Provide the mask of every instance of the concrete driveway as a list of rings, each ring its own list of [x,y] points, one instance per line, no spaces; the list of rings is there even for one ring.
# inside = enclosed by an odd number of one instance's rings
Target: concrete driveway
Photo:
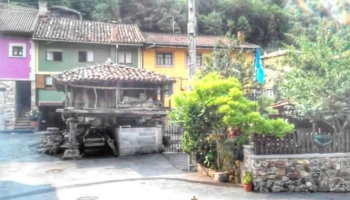
[[[14,135],[0,134],[0,200],[18,199],[25,200],[88,200],[143,199],[161,200],[168,199],[180,200],[181,199],[188,200],[195,196],[198,200],[215,199],[304,199],[350,199],[350,194],[297,194],[293,193],[273,194],[244,193],[242,188],[231,184],[219,184],[206,177],[181,170],[185,165],[186,157],[179,155],[168,155],[156,154],[140,156],[119,158],[110,157],[104,158],[93,158],[78,160],[68,160],[64,161],[57,157],[36,153],[40,140],[40,135],[32,135],[18,134]]]

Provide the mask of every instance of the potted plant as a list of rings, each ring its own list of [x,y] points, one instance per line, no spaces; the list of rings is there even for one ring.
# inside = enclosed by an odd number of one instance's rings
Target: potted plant
[[[248,192],[252,191],[252,176],[251,172],[245,172],[243,184],[244,185],[244,189],[247,193]]]
[[[34,127],[38,126],[37,125],[37,122],[41,115],[40,111],[34,110],[30,110],[30,111],[26,113],[26,115],[31,122],[31,126]]]

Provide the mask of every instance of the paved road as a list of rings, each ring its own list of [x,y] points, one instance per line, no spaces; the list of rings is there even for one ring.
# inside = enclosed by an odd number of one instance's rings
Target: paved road
[[[191,173],[180,170],[182,166],[178,158],[172,163],[161,154],[156,154],[123,158],[92,158],[88,159],[63,161],[56,157],[37,153],[37,149],[40,139],[40,135],[26,135],[20,134],[16,135],[0,134],[0,200],[18,199],[23,200],[102,200],[127,199],[178,200],[182,199],[188,200],[195,196],[200,200],[223,199],[221,200],[236,199],[243,200],[247,199],[270,200],[274,199],[325,200],[350,199],[350,194],[335,194],[327,193],[301,194],[293,193],[267,194],[245,193],[242,188],[229,184],[217,184],[210,179],[195,173]],[[170,157],[171,162],[175,159]]]

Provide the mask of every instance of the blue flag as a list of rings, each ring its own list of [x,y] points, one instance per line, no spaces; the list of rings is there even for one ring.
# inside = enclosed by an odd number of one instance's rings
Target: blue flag
[[[260,53],[260,49],[258,48],[257,47],[256,52],[255,64],[256,74],[256,79],[259,83],[264,84],[264,80],[265,76],[263,67],[261,58]]]

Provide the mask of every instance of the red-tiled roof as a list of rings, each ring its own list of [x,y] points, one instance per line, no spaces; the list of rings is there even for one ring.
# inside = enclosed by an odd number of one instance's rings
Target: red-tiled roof
[[[27,8],[12,8],[0,7],[0,31],[7,32],[14,32],[31,33],[33,32],[37,19],[38,10],[37,9]]]
[[[168,46],[187,46],[188,44],[188,36],[186,35],[173,34],[153,33],[143,33],[144,38],[146,39],[146,43],[151,44],[161,45]],[[219,40],[223,41],[228,40],[223,37],[219,36],[206,36],[202,35],[200,36],[196,36],[196,45],[200,47],[214,47]],[[257,48],[258,46],[253,44],[247,43],[245,43],[240,45],[237,47],[246,48]]]
[[[286,50],[280,50],[276,51],[268,53],[264,53],[261,57],[261,58],[265,58],[274,57],[281,56],[286,54],[289,52]]]
[[[75,83],[79,83],[91,81],[97,82],[104,81],[128,81],[147,82],[170,83],[175,82],[175,79],[172,78],[165,75],[142,69],[116,64],[111,62],[108,62],[104,64],[83,67],[77,68],[53,75],[53,80],[56,84]]]
[[[136,25],[117,24],[101,22],[92,21],[76,20],[61,18],[44,18],[39,21],[37,28],[36,27],[33,39],[46,40],[64,41],[73,42],[103,43],[137,43],[141,44],[145,42],[145,41],[138,26]]]
[[[290,103],[289,101],[285,100],[286,101],[281,101],[277,102],[270,106],[273,108],[281,107],[287,105],[291,104]]]

